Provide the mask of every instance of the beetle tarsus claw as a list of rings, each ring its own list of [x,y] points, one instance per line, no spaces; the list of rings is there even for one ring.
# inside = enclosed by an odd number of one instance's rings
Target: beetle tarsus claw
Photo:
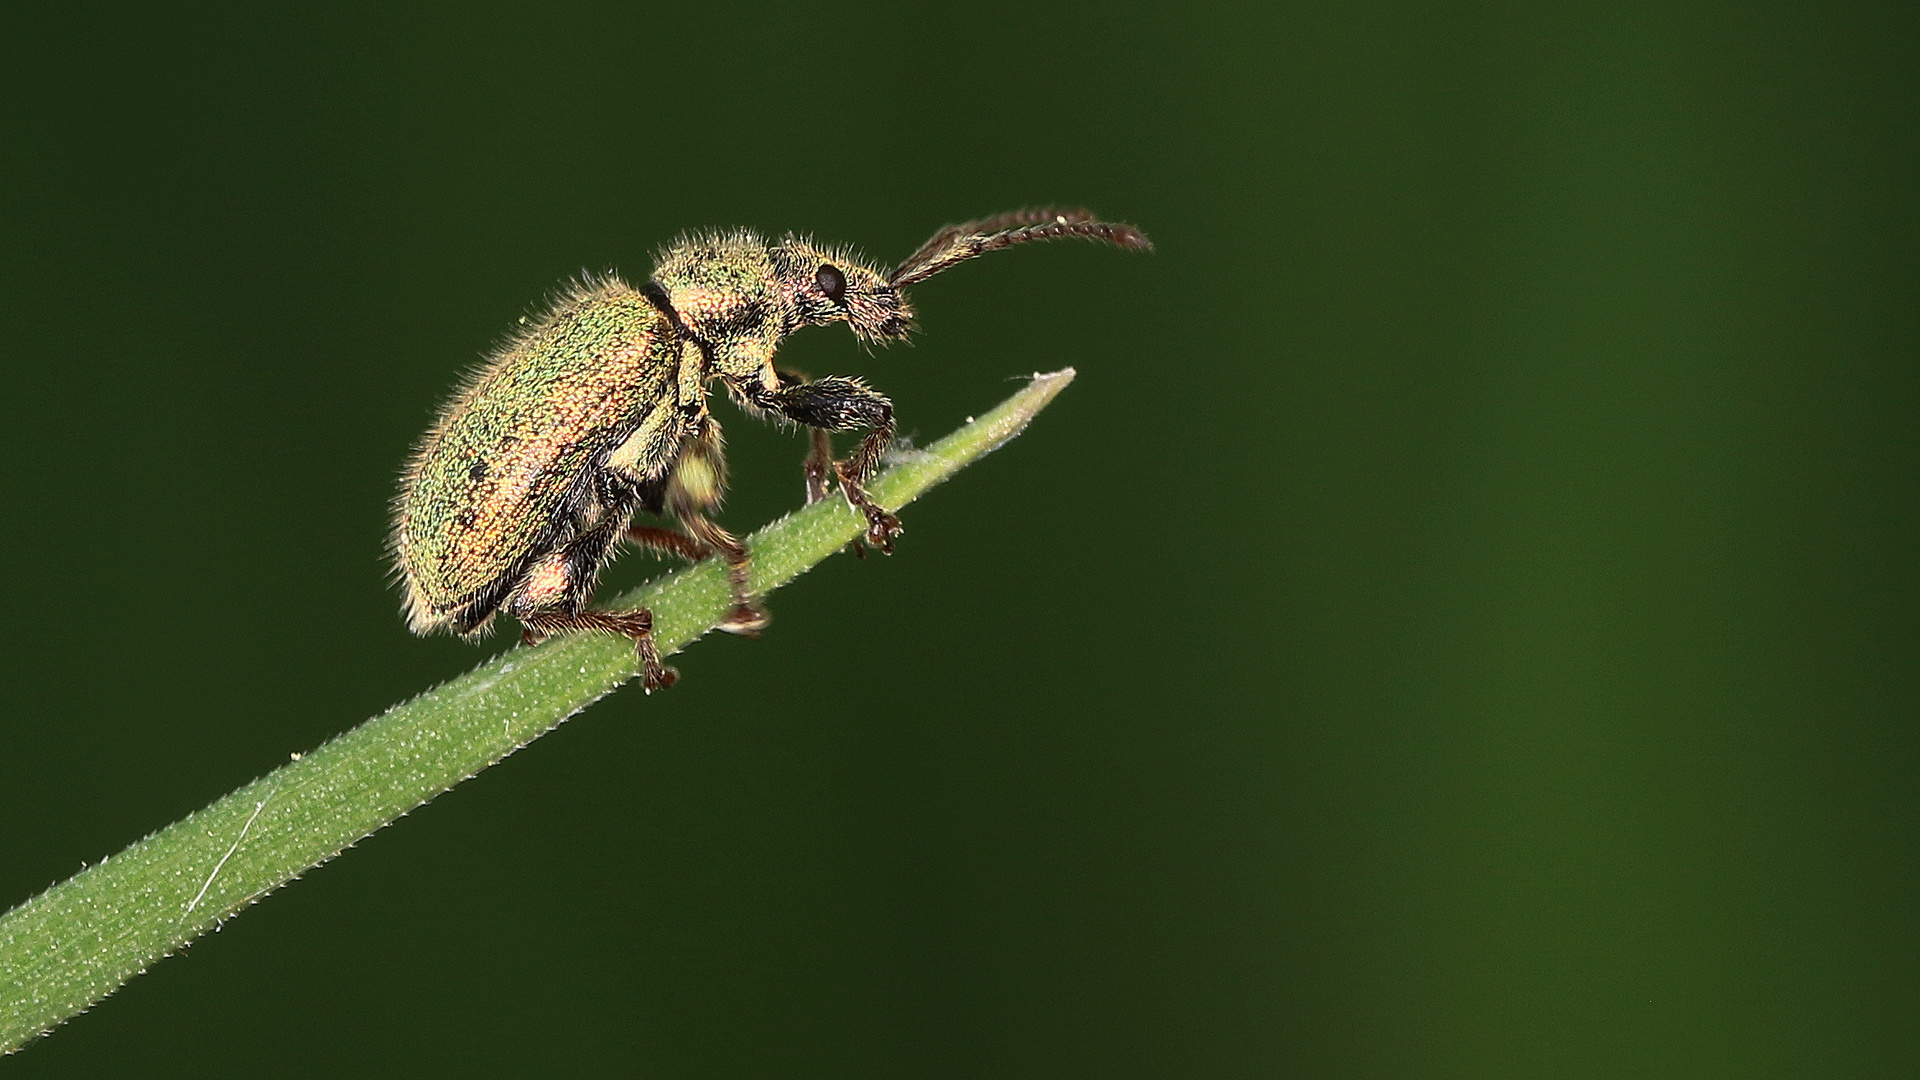
[[[886,554],[892,554],[893,538],[903,533],[903,526],[897,516],[874,503],[859,483],[850,478],[844,470],[841,472],[842,490],[849,504],[866,517],[867,527],[863,538],[850,541],[849,548],[856,557],[865,558],[865,546],[869,544]]]
[[[886,554],[891,554],[893,549],[893,538],[903,533],[903,528],[897,516],[869,504],[865,509],[869,524],[866,540]]]
[[[675,668],[656,663],[642,672],[642,680],[643,690],[649,693],[670,687],[678,680],[679,674]]]
[[[651,633],[652,620],[650,610],[640,609],[627,614],[627,627],[622,631],[630,634],[634,639],[636,652],[642,667],[642,688],[648,692],[672,686],[679,679],[677,670],[663,664],[656,644]]]
[[[744,637],[758,637],[771,620],[764,608],[749,602],[743,602],[736,605],[726,618],[717,625],[717,629]]]

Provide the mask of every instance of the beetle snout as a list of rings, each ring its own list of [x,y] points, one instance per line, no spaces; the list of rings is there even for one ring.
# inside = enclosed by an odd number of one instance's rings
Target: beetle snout
[[[864,338],[887,341],[903,339],[913,330],[912,311],[904,296],[891,287],[881,286],[871,292],[849,297],[849,321],[856,333]]]

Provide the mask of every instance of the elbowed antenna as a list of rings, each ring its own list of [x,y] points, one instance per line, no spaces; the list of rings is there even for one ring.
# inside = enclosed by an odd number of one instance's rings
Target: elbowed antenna
[[[956,264],[987,252],[1032,241],[1079,237],[1137,250],[1152,250],[1153,245],[1144,234],[1131,225],[1098,221],[1085,209],[1038,208],[1015,211],[945,227],[894,268],[887,277],[888,284],[898,287],[920,282]]]

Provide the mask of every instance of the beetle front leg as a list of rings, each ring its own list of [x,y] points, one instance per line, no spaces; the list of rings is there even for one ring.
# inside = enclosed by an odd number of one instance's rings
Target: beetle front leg
[[[866,540],[890,554],[893,538],[903,531],[898,518],[873,502],[864,489],[891,443],[895,431],[891,401],[857,379],[834,376],[770,391],[750,387],[746,397],[756,407],[776,412],[815,431],[815,440],[808,461],[809,501],[814,501],[816,460],[827,459],[849,504],[864,514],[868,524]],[[867,429],[867,434],[851,456],[837,463],[831,463],[825,432]],[[824,476],[818,481],[820,493],[824,495]]]

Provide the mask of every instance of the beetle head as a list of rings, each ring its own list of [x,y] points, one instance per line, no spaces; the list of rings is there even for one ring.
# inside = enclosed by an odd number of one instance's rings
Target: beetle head
[[[844,251],[829,250],[790,235],[770,251],[777,287],[786,302],[788,316],[787,333],[802,326],[845,322],[864,341],[888,341],[904,339],[912,328],[912,310],[902,292],[888,281],[882,273]]]

